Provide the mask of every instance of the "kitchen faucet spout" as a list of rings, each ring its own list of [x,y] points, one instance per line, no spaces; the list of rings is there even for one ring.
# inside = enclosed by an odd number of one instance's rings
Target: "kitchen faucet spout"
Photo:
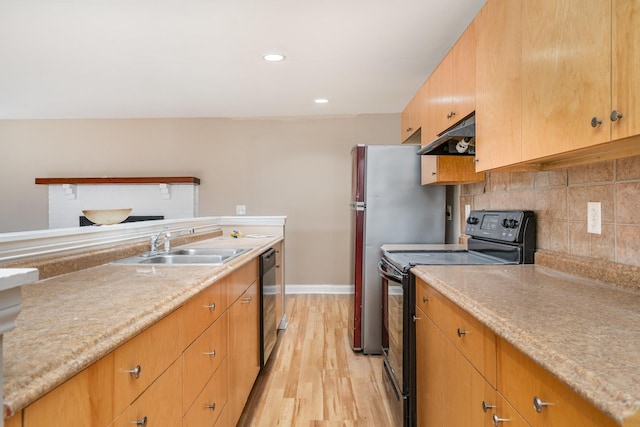
[[[150,237],[150,253],[152,254],[158,252],[158,240],[162,237],[164,237],[163,241],[164,251],[167,252],[170,250],[170,242],[173,238],[181,236],[187,234],[192,234],[195,232],[194,228],[190,228],[182,230],[174,234],[169,231],[169,227],[168,226],[156,234]]]

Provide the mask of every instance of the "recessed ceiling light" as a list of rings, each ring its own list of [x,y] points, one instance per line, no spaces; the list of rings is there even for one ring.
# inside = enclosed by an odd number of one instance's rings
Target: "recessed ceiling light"
[[[319,99],[315,99],[315,101],[314,102],[318,104],[325,104],[329,102],[328,99],[320,98]]]
[[[281,54],[268,54],[263,56],[263,59],[269,62],[277,62],[281,61],[285,59],[285,56]]]

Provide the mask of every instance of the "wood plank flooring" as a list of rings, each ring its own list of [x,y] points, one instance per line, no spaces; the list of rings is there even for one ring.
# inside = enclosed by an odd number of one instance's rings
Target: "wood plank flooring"
[[[278,342],[269,361],[258,377],[238,425],[244,427],[267,427],[280,426],[303,427],[373,426],[389,427],[394,425],[383,382],[382,357],[354,353],[349,344],[347,332],[348,295],[288,295],[285,302],[289,325],[287,329],[279,332]]]

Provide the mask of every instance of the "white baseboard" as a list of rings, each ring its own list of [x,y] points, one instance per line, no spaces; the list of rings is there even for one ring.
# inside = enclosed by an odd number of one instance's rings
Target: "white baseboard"
[[[288,294],[352,294],[354,291],[354,285],[322,285],[318,284],[308,285],[297,285],[287,284],[285,287],[285,293]]]

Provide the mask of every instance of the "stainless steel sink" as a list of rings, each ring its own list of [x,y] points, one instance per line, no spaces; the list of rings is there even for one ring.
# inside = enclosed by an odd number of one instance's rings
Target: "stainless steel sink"
[[[230,257],[239,255],[249,250],[248,248],[237,249],[227,248],[175,248],[177,249],[169,250],[169,254],[173,255],[186,256],[211,256]]]
[[[178,248],[168,252],[148,253],[116,261],[113,263],[120,264],[170,264],[181,265],[198,264],[221,265],[250,250],[250,248],[244,248],[240,249],[234,248]]]

